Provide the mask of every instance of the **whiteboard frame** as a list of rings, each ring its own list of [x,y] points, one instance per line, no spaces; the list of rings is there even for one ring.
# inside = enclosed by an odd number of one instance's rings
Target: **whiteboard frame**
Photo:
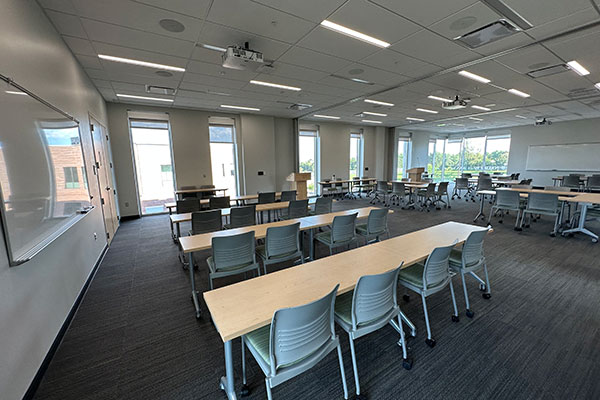
[[[571,143],[549,144],[529,145],[528,147],[526,167],[525,169],[528,171],[557,171],[559,172],[566,171],[593,172],[600,171],[600,163],[598,169],[592,169],[572,168],[568,169],[554,168],[545,169],[535,168],[529,168],[529,158],[530,152],[532,147],[549,147],[560,146],[583,145],[600,145],[600,142],[581,142],[577,143]]]

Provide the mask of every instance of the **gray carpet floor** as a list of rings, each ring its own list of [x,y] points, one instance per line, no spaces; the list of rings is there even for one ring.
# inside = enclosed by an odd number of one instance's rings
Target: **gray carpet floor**
[[[413,295],[411,302],[400,301],[401,308],[417,326],[418,337],[409,339],[410,356],[414,359],[414,368],[408,372],[401,367],[401,349],[396,344],[397,334],[390,326],[357,340],[356,346],[362,392],[373,399],[600,399],[600,247],[581,234],[569,239],[549,237],[552,221],[543,219],[521,234],[512,230],[513,215],[500,224],[493,220],[494,232],[486,239],[485,248],[493,293],[491,300],[483,299],[474,279],[467,282],[475,318],[466,318],[461,279],[454,280],[461,320],[457,323],[451,321],[452,306],[448,290],[428,298],[432,329],[438,345],[432,349],[425,344],[426,332],[420,299]],[[204,319],[196,321],[189,293],[188,277],[177,259],[177,249],[170,237],[167,216],[161,215],[123,222],[37,392],[36,399],[224,399],[217,382],[224,371],[223,345],[203,305]],[[335,351],[314,369],[273,389],[274,399],[343,399],[343,394]],[[447,221],[472,222],[479,204],[455,200],[451,209],[427,212],[395,209],[388,219],[391,235],[396,236]],[[248,355],[250,399],[265,399],[264,376],[255,361]],[[344,332],[339,329],[349,390],[352,398],[355,389],[348,340]],[[209,255],[208,251],[200,254],[197,276],[200,292],[207,289],[208,281],[204,259]],[[240,341],[234,341],[236,384],[241,386]],[[334,202],[334,210],[366,206],[365,200]],[[326,248],[317,246],[317,255],[325,256]],[[215,285],[224,285],[236,279],[223,279]],[[600,225],[589,225],[600,232]]]

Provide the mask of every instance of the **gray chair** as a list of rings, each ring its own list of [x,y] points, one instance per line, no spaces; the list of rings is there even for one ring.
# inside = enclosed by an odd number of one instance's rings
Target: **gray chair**
[[[236,275],[250,271],[256,271],[260,276],[260,265],[256,262],[255,243],[255,235],[253,230],[245,233],[228,236],[212,237],[212,255],[207,258],[207,262],[209,270],[209,279],[210,289],[213,290],[213,280],[222,277]]]
[[[370,203],[373,204],[377,202],[383,203],[385,206],[387,203],[387,195],[390,193],[388,183],[389,182],[381,180],[383,181],[377,181],[376,187],[374,191],[374,196]]]
[[[181,195],[180,195],[182,200],[189,199],[197,199],[198,197],[198,193],[196,192],[193,192],[189,193],[181,193]],[[192,186],[183,186],[179,189],[183,190],[187,190],[198,189],[198,187],[196,186],[190,185]]]
[[[435,204],[437,209],[440,209],[439,204],[442,203],[445,205],[445,208],[451,208],[450,203],[450,199],[448,191],[448,188],[449,182],[440,182],[436,191],[435,189],[435,199],[433,203]],[[446,196],[447,201],[444,201],[441,197]]]
[[[456,198],[461,199],[461,195],[462,191],[466,191],[466,195],[464,196],[467,196],[471,193],[472,189],[472,188],[469,183],[469,178],[467,177],[464,177],[460,178],[456,178],[453,192],[452,199]],[[467,201],[469,200],[465,197],[465,200]]]
[[[472,173],[462,173],[461,176],[463,178],[472,178]]]
[[[487,267],[483,249],[483,241],[489,230],[489,228],[486,230],[474,231],[468,237],[461,249],[453,249],[450,254],[449,263],[450,268],[461,275],[466,306],[466,316],[473,319],[474,313],[470,308],[470,305],[466,283],[465,276],[470,275],[478,281],[480,290],[484,292],[481,296],[485,299],[491,299],[491,289]],[[475,274],[475,272],[483,269],[485,276],[485,281]]]
[[[275,201],[276,193],[274,192],[262,192],[258,193],[258,204],[263,204],[274,203]]]
[[[522,214],[520,226],[522,228],[524,224],[525,217],[528,213],[530,221],[532,215],[546,215],[555,217],[554,229],[550,234],[550,236],[554,237],[557,231],[560,213],[558,196],[557,194],[541,193],[529,193],[527,204],[527,206]],[[529,223],[524,226],[529,228],[530,224]]]
[[[421,206],[421,212],[426,207],[428,213],[430,211],[430,207],[435,200],[435,195],[436,183],[429,183],[426,189],[419,190],[417,193]]]
[[[600,191],[600,175],[593,175],[588,178],[587,183],[586,190],[590,191],[591,192],[595,192]]]
[[[215,196],[216,196],[216,191],[208,191],[204,192],[199,192],[197,193],[198,197],[202,199],[205,198],[209,198]],[[203,189],[213,189],[216,187],[213,185],[201,185],[200,188]]]
[[[578,175],[569,175],[567,176],[563,176],[561,187],[565,187],[580,190],[580,176]]]
[[[304,264],[304,258],[300,246],[300,230],[299,232],[300,222],[290,225],[275,227],[271,227],[267,229],[265,241],[265,245],[256,246],[256,252],[263,261],[264,273],[267,274],[267,265],[291,260],[295,261],[299,259]]]
[[[342,329],[348,333],[352,359],[356,390],[356,394],[360,396],[360,388],[354,340],[380,329],[389,324],[401,335],[398,344],[402,347],[403,355],[403,367],[409,371],[412,367],[412,360],[408,359],[405,336],[402,326],[402,319],[399,307],[397,303],[397,286],[398,276],[401,266],[388,272],[376,275],[367,275],[360,277],[354,290],[338,296],[335,303],[335,321]]]
[[[523,203],[520,198],[520,193],[515,191],[503,189],[497,189],[496,191],[495,202],[491,209],[488,219],[488,223],[489,225],[493,214],[499,214],[500,217],[498,223],[503,223],[504,211],[515,211],[517,212],[514,230],[520,230],[519,223],[521,212],[523,208]]]
[[[195,197],[183,200],[177,200],[176,203],[176,213],[178,214],[185,213],[196,212],[201,210],[201,205],[197,198]]]
[[[330,255],[333,255],[333,248],[349,245],[355,242],[358,247],[355,229],[356,229],[356,220],[358,213],[347,215],[335,216],[333,221],[331,230],[315,234],[315,240],[316,240],[328,246]]]
[[[358,224],[356,227],[356,234],[365,238],[365,244],[368,244],[370,240],[373,240],[379,242],[382,235],[386,234],[389,240],[390,235],[387,223],[388,209],[383,208],[370,211],[367,222],[366,224]]]
[[[418,263],[401,270],[399,276],[399,283],[403,286],[421,295],[428,336],[425,342],[429,347],[434,347],[436,343],[432,336],[426,301],[427,297],[440,291],[449,285],[454,309],[454,313],[452,316],[452,321],[457,322],[459,321],[458,311],[452,281],[452,277],[456,274],[449,270],[449,256],[457,241],[448,246],[435,248],[424,263]],[[405,296],[406,301],[409,296]]]
[[[196,235],[211,232],[218,231],[223,229],[221,210],[217,209],[218,210],[213,210],[196,212],[192,213],[191,226],[190,235]]]
[[[392,182],[392,190],[389,199],[389,205],[395,204],[396,205],[404,204],[408,193],[405,186],[405,182]]]
[[[303,200],[298,200],[290,201],[287,210],[286,214],[281,218],[286,219],[291,219],[300,218],[304,217],[308,215],[308,199]]]
[[[323,182],[325,182],[322,186],[322,195],[325,196],[332,196],[336,194],[336,191],[335,184],[332,183],[330,179],[324,179]]]
[[[231,205],[229,196],[224,196],[220,197],[210,197],[209,200],[209,208],[215,210],[213,209],[218,209],[229,208]]]
[[[328,197],[320,197],[316,199],[315,205],[315,209],[308,214],[312,215],[318,215],[322,214],[331,213],[332,211],[332,198]]]
[[[289,191],[282,191],[280,199],[281,199],[281,202],[284,202],[296,200],[296,190],[293,190]]]
[[[242,375],[244,387],[246,387],[246,375],[245,346],[249,349],[265,376],[265,383],[268,399],[272,400],[272,388],[308,370],[317,364],[336,348],[337,350],[344,393],[344,398],[348,400],[348,393],[339,338],[335,333],[334,320],[334,304],[339,284],[330,293],[315,301],[301,306],[280,309],[274,312],[271,324],[258,329],[242,336]]]
[[[256,225],[256,205],[248,205],[250,206],[233,207],[231,208],[230,217],[230,224],[226,226],[227,229],[231,229],[236,228]]]
[[[345,187],[343,182],[341,182],[342,180],[342,178],[336,178],[335,183],[335,191],[337,196],[341,199],[343,198],[345,193],[347,193],[347,191],[345,192],[344,190],[348,188],[346,187]]]

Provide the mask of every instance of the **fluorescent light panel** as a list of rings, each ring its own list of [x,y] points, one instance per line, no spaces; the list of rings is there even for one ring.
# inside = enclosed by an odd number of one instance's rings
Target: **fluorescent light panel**
[[[487,83],[486,84],[491,82],[491,80],[467,71],[465,70],[461,70],[463,71],[458,72],[458,74],[464,77],[483,83]]]
[[[6,90],[5,93],[9,94],[18,95],[23,95],[27,96],[27,93],[19,91]]]
[[[223,105],[220,105],[221,108],[234,109],[250,111],[260,111],[260,109],[258,108],[241,106],[227,105],[221,104]]]
[[[470,117],[468,118],[474,121],[483,121],[483,119],[474,117]]]
[[[519,115],[515,115],[515,117],[522,119],[529,119],[527,117]]]
[[[388,115],[389,114],[382,113],[378,113],[374,112],[364,111],[363,114],[371,115],[376,116],[387,117]]]
[[[420,118],[410,117],[406,117],[407,120],[413,121],[424,122],[425,120]]]
[[[581,76],[585,76],[590,74],[590,72],[578,62],[574,60],[569,62],[568,61],[567,65],[578,74]]]
[[[380,105],[392,107],[394,106],[394,104],[381,101],[374,100],[370,99],[365,99],[364,102]]]
[[[271,87],[288,90],[294,91],[298,91],[302,90],[301,88],[279,84],[274,83],[255,80],[251,80],[250,83],[253,84],[263,86]]]
[[[595,86],[599,91],[600,89],[600,82],[598,83],[596,83]]]
[[[326,28],[356,39],[369,43],[379,47],[386,48],[390,46],[391,44],[382,40],[373,37],[365,34],[343,26],[327,20],[323,20],[320,25]]]
[[[218,46],[214,46],[209,44],[202,44],[202,47],[206,48],[206,49],[223,52],[226,52],[226,49]]]
[[[179,72],[185,72],[184,68],[160,64],[131,59],[112,56],[100,54],[97,56],[101,59],[110,61],[123,63],[135,65],[152,68],[163,70],[167,70]]]
[[[363,119],[362,122],[369,123],[381,124],[383,122],[379,121],[371,120]]]
[[[142,96],[123,94],[116,94],[117,97],[134,99],[143,100],[159,101],[166,102],[172,102],[175,100],[171,99],[159,98]]]
[[[520,91],[516,89],[508,89],[508,92],[515,95],[525,98],[530,97],[530,95],[524,92]]]
[[[418,108],[415,110],[422,112],[433,114],[438,114],[438,111],[431,110],[422,108]]]
[[[435,100],[436,100],[444,102],[450,102],[454,101],[451,99],[440,97],[431,95],[427,97],[430,99]]]
[[[340,117],[327,115],[315,114],[312,116],[317,118],[332,119],[336,119],[334,120],[340,119]]]
[[[491,111],[491,109],[486,107],[475,105],[470,106],[475,109],[481,110],[484,111]]]

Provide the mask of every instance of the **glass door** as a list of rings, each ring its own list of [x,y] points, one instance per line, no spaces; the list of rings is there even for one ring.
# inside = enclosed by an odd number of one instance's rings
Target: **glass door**
[[[351,133],[350,142],[350,148],[349,171],[349,179],[353,179],[355,177],[360,177],[363,171],[363,167],[362,134],[358,133]]]
[[[311,178],[307,183],[307,196],[314,196],[318,195],[319,186],[317,183],[319,179],[318,150],[318,131],[310,130],[301,130],[299,133],[299,144],[298,148],[299,158],[299,172],[311,172]]]
[[[217,188],[228,188],[227,195],[231,197],[237,196],[238,192],[237,187],[238,178],[235,139],[235,131],[233,125],[211,125],[209,126],[210,142],[210,147],[212,174],[212,184]]]
[[[131,138],[134,160],[140,209],[143,215],[153,214],[165,212],[164,203],[174,202],[174,181],[169,121],[137,120],[131,119],[130,124]]]

